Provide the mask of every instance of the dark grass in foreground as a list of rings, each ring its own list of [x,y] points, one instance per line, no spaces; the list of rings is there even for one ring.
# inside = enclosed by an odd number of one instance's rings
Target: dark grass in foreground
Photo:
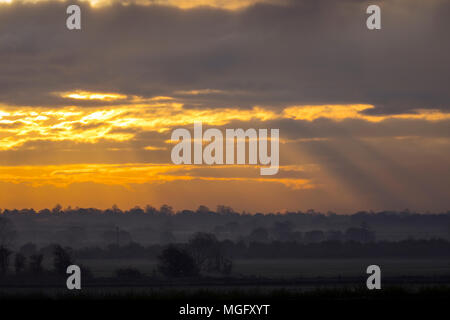
[[[412,288],[408,288],[393,286],[384,288],[380,290],[369,290],[363,287],[356,287],[316,289],[306,291],[281,289],[265,290],[253,289],[249,290],[241,289],[234,289],[227,291],[219,291],[212,289],[201,289],[193,291],[189,291],[178,289],[149,290],[149,291],[136,293],[131,291],[126,291],[114,293],[96,292],[97,293],[78,291],[68,292],[56,292],[52,294],[42,293],[16,293],[0,292],[0,300],[105,300],[156,301],[167,302],[180,301],[211,302],[216,303],[232,301],[261,302],[280,302],[316,300],[343,300],[364,301],[377,300],[381,301],[386,300],[434,300],[450,301],[450,286],[427,286]]]

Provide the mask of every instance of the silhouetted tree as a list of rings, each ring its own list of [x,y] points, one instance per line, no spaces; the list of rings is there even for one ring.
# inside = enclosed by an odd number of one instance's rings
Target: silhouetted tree
[[[7,273],[9,265],[9,259],[12,252],[7,248],[4,246],[0,246],[0,275],[4,275]]]
[[[217,239],[214,234],[198,232],[189,240],[188,245],[188,249],[200,271],[227,273],[229,274],[231,271],[232,263],[230,259],[224,257],[220,243]]]
[[[218,205],[216,211],[218,214],[223,215],[228,215],[233,214],[235,213],[233,209],[231,207],[222,205]]]
[[[55,272],[62,275],[66,274],[67,267],[73,264],[73,260],[71,256],[70,249],[66,248],[66,249],[58,245],[54,247],[53,255],[54,257],[53,264]]]
[[[159,262],[157,268],[160,273],[167,277],[189,277],[198,275],[199,270],[194,260],[190,254],[185,250],[176,247],[171,245],[164,249],[158,257]]]
[[[233,263],[231,259],[224,259],[221,263],[221,268],[220,272],[225,275],[230,275],[232,271],[233,267]]]
[[[208,214],[210,212],[209,208],[203,205],[200,205],[197,210],[196,212],[199,214]]]
[[[169,216],[173,215],[174,211],[173,213],[173,208],[170,206],[166,204],[163,204],[160,208],[160,214],[164,215],[168,215]]]
[[[32,274],[40,274],[43,272],[43,268],[42,264],[44,256],[42,255],[44,254],[35,254],[30,256],[29,269]]]
[[[114,204],[111,209],[111,211],[115,214],[121,214],[122,212],[120,208],[115,204]]]
[[[33,243],[28,242],[20,247],[19,252],[25,256],[28,257],[37,253],[37,248],[35,244]]]
[[[58,214],[62,212],[62,206],[60,204],[56,204],[54,208],[52,209],[52,213],[54,214]]]
[[[155,215],[157,213],[157,209],[152,206],[148,205],[147,204],[145,208],[145,212],[146,214]]]
[[[214,256],[218,246],[218,241],[214,234],[199,232],[194,234],[191,238],[188,243],[188,247],[191,254],[196,264],[200,269],[204,269],[206,264],[207,260],[213,256]]]
[[[128,211],[128,213],[133,214],[143,214],[144,212],[144,211],[141,207],[137,206],[134,207]]]
[[[18,252],[15,256],[14,264],[15,272],[18,274],[25,270],[26,264],[26,258],[23,254],[19,253]]]

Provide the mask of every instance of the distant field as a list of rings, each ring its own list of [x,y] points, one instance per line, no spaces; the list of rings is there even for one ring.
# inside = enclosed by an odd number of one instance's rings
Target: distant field
[[[450,275],[450,259],[439,259],[433,260],[419,259],[313,259],[297,260],[293,259],[271,260],[256,260],[238,260],[234,261],[233,275],[258,276],[272,278],[315,277],[352,276],[356,276],[365,275],[366,266],[373,264],[380,265],[383,276],[429,276]],[[131,267],[136,268],[146,274],[151,274],[156,267],[157,262],[154,260],[136,259],[126,260],[102,259],[89,259],[83,260],[79,259],[78,263],[88,266],[96,276],[111,276],[117,268]]]

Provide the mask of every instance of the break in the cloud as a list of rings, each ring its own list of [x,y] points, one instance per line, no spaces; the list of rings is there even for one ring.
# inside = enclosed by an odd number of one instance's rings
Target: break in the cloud
[[[79,2],[88,4],[93,7],[100,7],[109,6],[117,4],[124,5],[132,5],[130,4],[145,6],[159,5],[162,6],[172,6],[183,9],[188,9],[201,6],[212,7],[230,10],[235,10],[244,8],[259,3],[276,3],[280,4],[284,3],[288,3],[288,0],[79,0]],[[17,3],[32,3],[47,2],[52,0],[0,0],[0,3],[8,4]],[[65,0],[57,0],[54,2],[65,2]]]
[[[299,121],[314,121],[320,119],[329,119],[335,121],[342,121],[348,119],[357,119],[369,122],[380,122],[392,119],[417,120],[432,122],[441,122],[450,119],[450,113],[445,113],[435,110],[419,110],[413,113],[408,113],[388,115],[368,115],[362,112],[375,107],[368,105],[331,105],[291,106],[279,111],[256,106],[251,109],[225,108],[208,109],[204,108],[183,108],[183,104],[178,102],[171,102],[172,98],[168,97],[160,97],[155,101],[142,99],[135,97],[127,104],[98,108],[91,108],[69,107],[55,109],[45,108],[14,108],[9,111],[0,109],[0,134],[4,135],[0,142],[0,150],[17,149],[31,141],[66,141],[95,143],[102,139],[117,141],[125,141],[135,139],[138,132],[149,131],[163,132],[177,127],[190,125],[195,121],[202,121],[205,125],[222,126],[238,120],[244,122],[256,120],[262,122],[284,119],[291,119]],[[106,101],[117,99],[122,100],[127,96],[110,93],[74,92],[76,93],[61,93],[64,97],[77,100],[82,99],[90,100],[95,99]]]
[[[79,32],[67,31],[64,21],[68,2],[60,1],[0,1],[0,178],[1,206],[51,206],[55,200],[65,205],[109,206],[114,202],[123,206],[169,203],[179,207],[224,203],[251,211],[313,208],[323,210],[393,209],[444,210],[449,209],[450,117],[448,81],[450,73],[450,45],[448,41],[450,2],[437,0],[424,1],[412,0],[378,1],[382,8],[382,31],[370,32],[365,27],[367,1],[346,0],[234,1],[204,0],[81,1],[83,30]],[[194,121],[221,128],[281,128],[280,171],[276,177],[259,177],[256,167],[175,167],[170,164],[170,131],[177,126],[191,128]]]

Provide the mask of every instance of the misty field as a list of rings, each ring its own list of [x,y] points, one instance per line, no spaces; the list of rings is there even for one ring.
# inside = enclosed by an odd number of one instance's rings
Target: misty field
[[[340,276],[347,277],[360,276],[365,275],[366,267],[372,264],[376,264],[380,266],[382,271],[382,275],[390,277],[403,276],[441,276],[450,274],[450,259],[348,259],[293,259],[269,260],[254,259],[250,260],[235,260],[233,268],[233,276],[255,276],[269,278],[323,277],[335,277]],[[135,259],[126,260],[112,259],[80,259],[78,262],[90,268],[95,276],[102,276],[107,277],[113,275],[115,271],[120,268],[135,268],[139,270],[144,274],[151,275],[157,264],[157,260]]]

